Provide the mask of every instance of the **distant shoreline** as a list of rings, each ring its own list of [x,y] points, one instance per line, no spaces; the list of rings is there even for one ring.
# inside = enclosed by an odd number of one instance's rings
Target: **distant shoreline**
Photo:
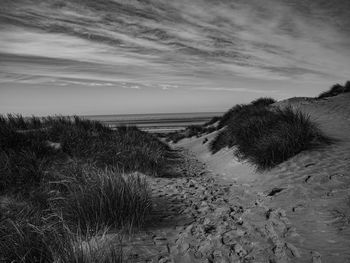
[[[208,121],[215,116],[221,116],[223,112],[201,112],[197,113],[164,113],[142,114],[132,114],[110,115],[87,115],[81,116],[82,118],[99,121],[113,128],[119,126],[136,126],[142,130],[150,132],[170,132],[183,129],[188,126],[193,125],[198,125],[203,124]]]

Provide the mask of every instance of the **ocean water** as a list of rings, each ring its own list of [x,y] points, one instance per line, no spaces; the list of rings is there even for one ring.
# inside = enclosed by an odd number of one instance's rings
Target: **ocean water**
[[[84,118],[92,120],[96,120],[106,124],[111,127],[114,128],[118,126],[136,126],[142,130],[150,132],[170,132],[183,129],[190,125],[196,125],[203,124],[208,121],[215,116],[220,116],[223,114],[220,112],[202,112],[200,113],[171,113],[149,114],[139,114],[117,115],[97,115],[81,116]]]

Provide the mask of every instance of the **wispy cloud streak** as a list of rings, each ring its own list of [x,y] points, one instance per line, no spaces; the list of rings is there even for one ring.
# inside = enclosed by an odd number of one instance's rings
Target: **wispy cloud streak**
[[[345,0],[334,0],[331,4],[321,0],[308,1],[298,0],[249,0],[221,0],[217,1],[203,0],[180,1],[162,0],[139,1],[109,0],[64,1],[58,0],[43,1],[33,0],[4,0],[0,12],[0,75],[2,86],[6,83],[39,83],[64,87],[74,85],[84,85],[97,88],[111,84],[116,88],[144,90],[157,88],[161,90],[178,90],[185,89],[246,92],[260,90],[256,83],[260,81],[275,86],[280,85],[280,93],[287,92],[295,83],[309,85],[315,89],[318,84],[344,80],[348,77],[350,65],[350,2]],[[250,87],[236,87],[245,83]],[[128,86],[121,83],[133,83]],[[263,93],[269,89],[260,89]]]

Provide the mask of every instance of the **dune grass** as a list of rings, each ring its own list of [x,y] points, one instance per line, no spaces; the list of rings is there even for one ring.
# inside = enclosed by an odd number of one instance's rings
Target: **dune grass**
[[[85,247],[83,253],[77,244],[77,240],[85,240],[98,237],[104,229],[121,232],[130,231],[143,225],[151,208],[151,202],[149,190],[143,174],[154,175],[161,175],[166,168],[168,158],[173,154],[169,147],[150,134],[141,131],[134,127],[121,127],[113,130],[99,123],[74,117],[23,118],[22,116],[9,115],[0,117],[0,242],[1,260],[17,262],[120,262],[120,252],[116,246],[106,251],[106,257],[98,256],[96,249],[92,250]]]
[[[229,133],[228,129],[224,129],[218,133],[214,139],[215,140],[210,141],[209,146],[210,151],[214,154],[226,147],[232,147],[234,144],[234,137]]]
[[[0,190],[18,186],[39,183],[43,177],[44,170],[58,160],[75,157],[94,164],[100,167],[112,167],[122,172],[130,172],[137,171],[152,175],[159,175],[165,169],[167,156],[171,155],[170,148],[152,135],[141,131],[134,127],[119,127],[114,131],[97,122],[81,119],[77,117],[71,118],[59,117],[55,118],[49,117],[42,120],[31,118],[25,121],[21,116],[8,115],[8,118],[0,117]],[[49,141],[61,145],[61,149],[57,151],[49,146]]]
[[[0,262],[27,262],[31,263],[44,262],[80,263],[105,262],[122,262],[122,245],[121,236],[115,234],[107,239],[106,236],[108,229],[102,230],[93,234],[76,232],[71,231],[63,219],[56,214],[41,210],[27,202],[19,202],[15,200],[11,200],[7,205],[11,207],[2,207],[2,210],[6,210],[7,214],[0,219]]]
[[[54,207],[54,210],[59,212],[67,223],[68,221],[70,229],[74,229],[82,233],[91,233],[104,227],[111,227],[115,229],[123,229],[126,231],[134,227],[141,227],[150,212],[151,206],[151,200],[148,187],[145,180],[144,176],[137,173],[121,175],[109,169],[101,169],[92,165],[80,165],[73,162],[56,176],[56,181],[50,182],[50,192],[56,193],[51,196],[51,203]]]
[[[266,107],[276,102],[276,100],[272,98],[268,97],[262,97],[257,99],[256,99],[251,102],[252,105],[255,106],[262,106]]]
[[[232,118],[236,115],[237,112],[241,111],[243,107],[246,109],[247,109],[245,104],[237,104],[225,113],[221,118],[218,124],[218,129],[220,129],[226,126],[230,123],[232,122]],[[272,98],[266,97],[261,97],[263,98],[259,98],[253,101],[249,104],[251,107],[267,107],[271,104],[275,103],[277,101]]]
[[[227,112],[224,122],[224,128],[210,144],[210,150],[214,153],[223,148],[235,146],[234,155],[240,159],[249,161],[253,164],[260,170],[269,169],[290,158],[302,151],[311,149],[318,146],[330,143],[331,141],[328,137],[323,134],[316,124],[311,121],[309,117],[297,110],[296,111],[289,107],[283,109],[267,107],[271,104],[252,103],[245,105],[237,105]]]
[[[220,122],[221,116],[215,116],[213,117],[207,122],[203,125],[204,127],[212,125],[218,122],[219,120]]]
[[[167,141],[172,141],[174,144],[185,138],[190,138],[194,136],[199,137],[205,134],[211,133],[224,127],[230,123],[232,117],[235,113],[243,105],[237,105],[231,109],[222,116],[216,116],[204,124],[202,125],[192,125],[188,126],[185,130],[181,131],[177,131],[167,134]],[[251,102],[251,105],[258,107],[263,107],[268,106],[276,102],[273,98],[263,97],[255,100]],[[214,144],[212,148],[214,153],[215,152],[222,148],[220,147],[225,140],[228,144],[231,139],[229,135],[225,135],[225,132],[222,132],[220,136],[220,140],[217,140]],[[218,123],[215,127],[212,125]]]
[[[350,92],[350,81],[347,81],[344,86],[339,84],[336,84],[332,86],[329,90],[321,93],[317,98],[320,99],[331,97],[344,93],[346,93]]]

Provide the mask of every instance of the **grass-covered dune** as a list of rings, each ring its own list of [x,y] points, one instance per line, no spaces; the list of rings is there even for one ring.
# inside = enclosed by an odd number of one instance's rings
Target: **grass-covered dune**
[[[214,153],[225,147],[234,147],[234,155],[240,159],[249,161],[259,169],[268,169],[292,157],[302,151],[311,149],[318,146],[330,143],[331,139],[324,135],[317,125],[311,121],[309,117],[300,111],[287,107],[283,109],[269,106],[275,101],[272,99],[262,98],[249,103],[251,104],[236,105],[225,114],[219,122],[218,127],[222,128],[215,138],[210,144],[210,150]]]
[[[343,93],[347,93],[350,92],[350,81],[348,81],[343,85],[337,84],[333,85],[330,89],[326,91],[321,93],[317,98],[318,99],[322,99],[335,96]]]
[[[234,106],[221,116],[214,117],[208,122],[202,125],[190,126],[183,131],[167,134],[167,140],[176,143],[184,138],[197,137],[217,131],[217,135],[209,144],[209,149],[213,154],[226,147],[230,148],[234,146],[234,155],[242,160],[246,160],[256,166],[258,170],[262,170],[271,168],[283,162],[304,150],[309,150],[319,146],[331,143],[332,139],[327,137],[307,115],[296,109],[289,107],[282,108],[272,105],[277,102],[273,98],[263,97],[255,100],[247,104],[239,104]],[[309,99],[312,101],[334,96],[344,93],[350,92],[350,80],[343,85],[338,84],[334,85],[327,91],[321,93],[318,97]],[[206,138],[203,143],[207,142]]]
[[[100,237],[107,231],[123,231],[142,226],[150,211],[151,204],[149,190],[144,178],[140,173],[151,175],[159,175],[166,169],[167,157],[172,154],[168,146],[150,134],[141,131],[134,127],[121,127],[113,130],[97,122],[75,118],[58,117],[38,118],[24,118],[20,116],[9,115],[0,117],[0,261],[11,262],[117,262],[121,260],[120,256],[116,251],[116,244],[100,248],[88,245],[90,241]]]
[[[190,126],[184,131],[168,134],[168,140],[175,143],[182,139],[195,136],[199,137],[205,134],[217,131],[217,135],[209,144],[209,149],[213,154],[226,147],[233,147],[234,156],[241,160],[245,160],[250,162],[260,170],[269,169],[283,162],[304,150],[309,150],[319,146],[329,144],[332,140],[325,135],[310,118],[310,117],[298,110],[290,107],[281,108],[272,105],[277,102],[273,98],[263,97],[255,100],[247,104],[237,104],[220,117],[216,117],[204,125]],[[346,92],[350,82],[343,87],[342,85],[341,93]],[[327,93],[333,93],[334,87]]]
[[[232,114],[231,110],[232,111],[236,109],[234,107],[228,111],[222,116],[216,116],[207,122],[202,125],[194,125],[188,126],[185,130],[181,131],[177,131],[170,133],[166,134],[166,138],[168,142],[176,143],[185,138],[190,138],[194,136],[199,137],[205,134],[211,133],[226,126],[230,122],[230,118]],[[277,102],[271,98],[259,98],[251,103],[256,106],[268,105]]]

